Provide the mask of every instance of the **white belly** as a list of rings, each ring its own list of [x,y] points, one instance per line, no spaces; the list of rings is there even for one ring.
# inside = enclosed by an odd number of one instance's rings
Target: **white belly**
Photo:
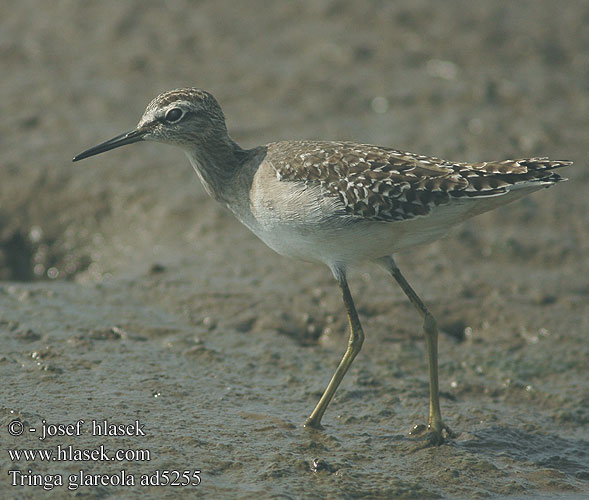
[[[403,249],[436,240],[446,232],[446,228],[440,230],[424,232],[407,231],[410,222],[397,222],[393,223],[377,222],[368,223],[364,222],[336,228],[319,228],[315,231],[299,232],[297,228],[282,225],[270,230],[259,230],[253,232],[271,248],[282,255],[308,261],[321,262],[327,264],[338,262],[343,263],[361,262],[391,255]]]
[[[336,263],[344,264],[372,260],[391,255],[401,250],[434,241],[445,235],[452,227],[471,217],[518,198],[537,188],[526,190],[522,189],[499,196],[486,198],[464,198],[452,200],[447,204],[434,207],[429,214],[402,221],[383,222],[366,220],[347,214],[338,198],[332,195],[327,195],[318,185],[312,186],[299,183],[278,181],[274,175],[256,176],[251,185],[248,207],[242,206],[234,212],[238,219],[271,248],[282,255],[308,261],[320,262],[329,265]]]
[[[436,225],[437,217],[420,217],[408,221],[384,222],[362,220],[343,213],[336,197],[324,197],[317,188],[316,196],[307,190],[303,195],[292,194],[288,199],[282,197],[279,204],[274,204],[272,198],[265,197],[260,203],[252,203],[251,212],[245,217],[236,214],[241,221],[272,249],[282,255],[308,261],[320,262],[328,265],[335,262],[348,263],[371,260],[390,255],[402,249],[436,240],[442,236],[450,227],[446,224]]]

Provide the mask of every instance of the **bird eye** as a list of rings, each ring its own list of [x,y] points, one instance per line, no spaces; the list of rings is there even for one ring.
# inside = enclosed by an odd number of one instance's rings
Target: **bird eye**
[[[165,116],[165,120],[170,123],[173,123],[179,121],[182,117],[184,113],[183,112],[180,108],[172,108],[167,112]]]

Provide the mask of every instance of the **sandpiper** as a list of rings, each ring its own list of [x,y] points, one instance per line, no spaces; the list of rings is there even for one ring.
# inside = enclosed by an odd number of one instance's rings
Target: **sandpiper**
[[[135,129],[89,149],[73,158],[77,161],[125,145],[146,140],[176,145],[184,150],[207,192],[226,207],[261,240],[281,255],[324,264],[330,268],[341,289],[349,323],[350,333],[347,349],[320,400],[304,425],[320,429],[323,415],[341,381],[362,346],[364,334],[346,279],[347,266],[357,262],[374,261],[392,275],[422,317],[426,341],[429,372],[429,424],[424,436],[428,443],[439,444],[452,432],[443,422],[439,403],[437,331],[436,322],[426,306],[402,275],[393,258],[395,252],[439,239],[455,224],[565,179],[552,171],[572,163],[539,158],[469,163],[457,163],[385,147],[347,142],[308,141],[284,141],[244,150],[228,135],[223,112],[212,94],[197,88],[183,88],[162,93],[149,104]]]

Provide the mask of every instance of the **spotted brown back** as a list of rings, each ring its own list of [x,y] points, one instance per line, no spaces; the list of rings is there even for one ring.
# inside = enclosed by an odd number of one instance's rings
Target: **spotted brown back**
[[[459,198],[476,198],[503,195],[513,188],[536,183],[549,185],[563,179],[551,169],[570,165],[571,162],[549,160],[545,158],[537,158],[475,163],[454,163],[440,159],[377,146],[340,142],[289,141],[268,145],[278,180],[320,184],[327,194],[339,197],[347,213],[366,219],[380,221],[398,221],[426,215],[436,206],[445,204]]]

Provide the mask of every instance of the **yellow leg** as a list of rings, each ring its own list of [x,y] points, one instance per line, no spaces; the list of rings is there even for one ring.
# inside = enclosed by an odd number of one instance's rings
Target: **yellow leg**
[[[305,427],[322,428],[320,423],[324,413],[352,362],[360,350],[364,340],[364,335],[354,304],[352,297],[347,284],[345,273],[342,269],[334,268],[332,270],[340,286],[348,318],[350,330],[350,334],[347,349],[327,387],[315,408],[304,424]]]
[[[444,424],[442,419],[439,398],[438,365],[438,331],[435,319],[426,306],[406,280],[400,271],[392,257],[379,261],[390,273],[400,286],[404,292],[423,318],[423,329],[425,334],[429,372],[429,383],[430,391],[429,404],[428,439],[433,445],[438,445],[443,442],[445,434],[451,437],[455,434]]]

